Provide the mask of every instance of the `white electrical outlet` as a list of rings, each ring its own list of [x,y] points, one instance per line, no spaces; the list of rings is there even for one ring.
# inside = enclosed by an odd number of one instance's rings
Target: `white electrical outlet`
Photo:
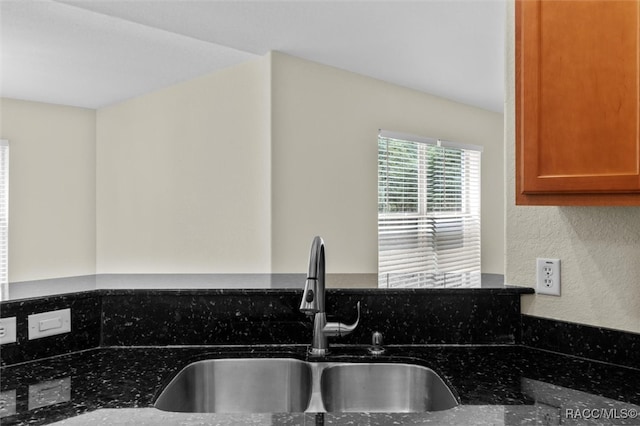
[[[0,344],[16,343],[16,329],[17,331],[16,322],[16,317],[11,317],[5,318],[0,319]]]
[[[541,294],[560,296],[561,281],[560,266],[560,259],[537,258],[536,277],[537,282],[536,293]]]

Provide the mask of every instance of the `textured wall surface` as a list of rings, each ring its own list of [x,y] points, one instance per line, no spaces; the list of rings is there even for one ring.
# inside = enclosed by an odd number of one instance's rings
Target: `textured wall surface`
[[[640,332],[640,207],[543,207],[515,206],[515,145],[514,32],[513,5],[508,2],[507,41],[507,78],[505,114],[506,184],[506,266],[505,282],[509,284],[535,287],[535,257],[561,258],[562,293],[560,297],[541,295],[524,296],[522,309],[525,314],[635,332]]]
[[[9,140],[10,147],[9,258],[9,282],[95,273],[96,254],[95,225],[96,210],[95,199],[95,146],[96,110],[9,99],[0,100],[2,123],[0,137]]]
[[[269,70],[267,58],[261,58],[154,92],[98,111],[97,116],[97,273],[137,273],[268,272],[270,261],[270,158],[269,135]]]
[[[175,85],[96,111],[54,106],[30,106],[19,119],[11,115],[11,129],[20,121],[20,132],[33,134],[28,145],[13,131],[1,135],[12,140],[12,163],[21,175],[11,181],[23,185],[12,193],[12,278],[14,282],[99,273],[237,273],[304,272],[307,267],[309,245],[314,235],[323,235],[328,245],[328,272],[377,274],[377,136],[379,128],[483,146],[482,272],[503,273],[503,193],[494,189],[503,186],[503,115],[469,106],[341,70],[274,52],[259,59]],[[24,173],[32,173],[34,184],[24,190]]]
[[[377,273],[377,134],[382,129],[483,146],[482,167],[482,272],[503,274],[503,193],[498,189],[503,187],[503,114],[480,109],[335,68],[274,52],[272,56],[272,219],[272,258],[273,272],[302,272],[305,268],[309,244],[314,235],[323,235],[328,249],[328,269],[332,272]]]

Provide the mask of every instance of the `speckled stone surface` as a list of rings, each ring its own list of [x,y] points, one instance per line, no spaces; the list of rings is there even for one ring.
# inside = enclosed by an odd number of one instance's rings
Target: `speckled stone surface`
[[[640,369],[640,334],[624,332],[603,328],[539,318],[527,315],[522,315],[522,322],[523,344],[530,346],[553,351]]]
[[[2,302],[0,314],[4,317],[17,316],[18,338],[17,343],[4,345],[0,354],[2,366],[100,346],[265,344],[292,344],[311,341],[312,323],[299,309],[302,289],[225,289],[137,290],[98,290],[7,302]],[[326,296],[327,318],[347,323],[355,321],[357,302],[361,302],[362,315],[359,327],[342,342],[358,344],[369,342],[374,331],[382,331],[388,344],[432,344],[518,343],[520,339],[520,295],[532,291],[528,288],[498,286],[494,288],[457,289],[328,289]],[[27,337],[27,315],[68,307],[72,308],[72,333],[29,341]]]
[[[453,390],[461,405],[449,410],[425,413],[275,413],[241,414],[211,413],[169,413],[152,408],[157,394],[181,368],[196,360],[231,357],[286,357],[307,360],[306,348],[311,339],[311,321],[298,311],[301,289],[99,290],[1,303],[1,317],[18,317],[18,343],[1,346],[0,395],[0,424],[137,425],[410,425],[585,424],[585,412],[591,424],[640,424],[640,369],[637,365],[637,335],[529,317],[520,315],[520,296],[533,290],[499,285],[493,289],[332,289],[327,291],[327,310],[331,320],[354,322],[356,302],[362,302],[361,322],[355,332],[341,339],[331,339],[332,355],[317,361],[376,361],[413,363],[433,368]],[[72,307],[73,333],[30,341],[26,337],[27,314]],[[373,331],[383,332],[388,353],[373,360],[365,349]],[[594,411],[602,413],[605,408],[613,419],[593,418]]]
[[[563,424],[574,424],[568,410],[616,409],[618,413],[631,413],[640,407],[640,370],[560,355],[516,345],[448,346],[389,346],[387,355],[373,359],[366,354],[366,346],[334,346],[333,355],[320,360],[343,361],[408,362],[431,367],[450,385],[462,405],[450,410],[426,413],[269,413],[262,414],[168,413],[152,408],[155,397],[176,373],[191,362],[203,359],[235,357],[279,357],[306,358],[305,345],[290,346],[107,348],[94,349],[2,368],[1,395],[15,394],[15,411],[7,416],[7,404],[0,420],[3,425],[62,423],[67,424],[117,425],[122,424],[225,424],[249,425],[328,424],[332,425],[453,424],[457,425],[506,424],[535,424],[550,416]],[[640,418],[619,422],[600,421],[593,424],[640,424]],[[39,396],[33,392],[38,388],[46,390]]]
[[[0,313],[2,317],[16,317],[17,335],[17,343],[2,345],[0,351],[1,365],[32,360],[44,357],[96,347],[100,345],[102,316],[102,296],[96,292],[81,292],[70,294],[5,302],[0,303]],[[28,315],[56,310],[71,308],[71,318],[72,332],[50,337],[32,340],[28,340]]]
[[[211,290],[206,292],[144,291],[127,291],[109,292],[103,300],[103,337],[105,345],[158,345],[229,344],[283,344],[311,341],[311,321],[299,311],[301,290]],[[417,344],[436,343],[459,344],[484,343],[516,343],[519,339],[520,296],[517,289],[512,291],[495,289],[447,290],[327,290],[326,309],[330,319],[348,323],[356,320],[356,303],[361,302],[361,319],[359,327],[343,341],[356,344],[370,341],[372,332],[382,331],[388,344]]]

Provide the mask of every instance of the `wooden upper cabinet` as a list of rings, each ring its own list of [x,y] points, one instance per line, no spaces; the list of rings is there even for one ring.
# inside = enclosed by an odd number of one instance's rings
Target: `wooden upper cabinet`
[[[640,205],[640,64],[640,0],[516,0],[516,203],[523,205]]]

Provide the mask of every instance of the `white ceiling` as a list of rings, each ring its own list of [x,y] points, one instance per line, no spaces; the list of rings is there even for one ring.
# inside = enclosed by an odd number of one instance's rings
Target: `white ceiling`
[[[494,111],[503,111],[505,0],[352,1],[347,0],[305,1],[125,0],[0,0],[0,96],[92,108],[98,108],[249,60],[275,50]]]

